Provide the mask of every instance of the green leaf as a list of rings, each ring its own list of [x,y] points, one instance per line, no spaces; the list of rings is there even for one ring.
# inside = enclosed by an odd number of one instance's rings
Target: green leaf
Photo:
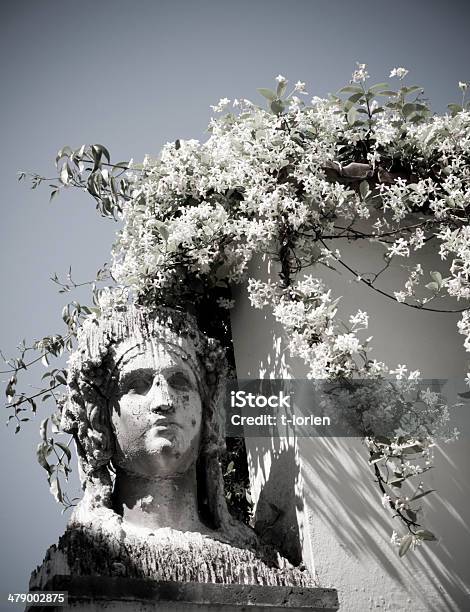
[[[48,445],[44,443],[39,443],[37,447],[36,455],[38,463],[51,475],[51,468],[49,464],[46,459],[48,452]]]
[[[416,105],[412,103],[407,103],[403,105],[402,111],[405,117],[409,117],[410,115],[416,111]]]
[[[273,113],[278,114],[282,113],[285,107],[283,102],[281,100],[275,99],[277,100],[272,101],[270,105],[270,107]]]
[[[287,82],[285,81],[280,81],[278,84],[276,93],[278,98],[282,98],[286,90],[287,86]]]
[[[41,437],[46,444],[47,442],[47,426],[49,418],[46,418],[41,421],[39,432]]]
[[[16,378],[17,377],[11,377],[6,387],[5,394],[7,397],[9,403],[10,403],[15,394]]]
[[[357,102],[363,97],[363,93],[361,92],[353,94],[349,98],[348,96],[348,101],[352,103],[356,103]]]
[[[65,162],[62,166],[62,168],[60,174],[60,181],[65,185],[69,184],[70,173],[69,168],[67,162]]]
[[[419,86],[413,86],[409,87],[402,87],[400,91],[405,95],[405,96],[418,91],[422,92],[423,90],[423,88]]]
[[[50,491],[58,503],[62,502],[63,498],[61,489],[59,481],[55,478],[53,478],[50,484]]]
[[[388,446],[392,445],[391,444],[391,440],[385,436],[377,435],[373,438],[375,444],[380,444]]]
[[[169,233],[169,232],[164,222],[158,221],[156,221],[155,224],[158,231],[166,243],[168,241]]]
[[[416,500],[421,498],[435,491],[436,490],[429,490],[424,492],[423,492],[413,497],[410,501],[416,501]]]
[[[439,287],[437,283],[435,282],[431,282],[427,284],[426,283],[425,287],[430,290],[436,292],[439,290]]]
[[[269,89],[263,88],[259,88],[257,91],[264,97],[271,101],[274,101],[278,97],[275,92]]]
[[[379,83],[370,87],[368,91],[371,92],[378,92],[379,90],[383,90],[390,86],[389,85],[388,83]]]
[[[370,192],[368,181],[365,180],[361,182],[359,186],[360,194],[364,201],[369,194]]]
[[[104,155],[107,160],[108,163],[110,163],[110,154],[107,148],[104,146],[100,144],[95,144],[91,146],[93,156],[95,159],[101,157],[101,155]]]
[[[337,92],[340,93],[363,93],[363,91],[361,87],[353,85],[349,85],[342,88]]]
[[[59,447],[65,454],[70,462],[71,459],[71,452],[69,447],[64,444],[59,442],[55,442],[55,445]]]
[[[435,535],[431,532],[427,530],[418,530],[415,535],[421,539],[423,540],[432,541],[437,541],[437,539]]]
[[[67,145],[66,145],[58,151],[56,158],[56,164],[59,162],[62,157],[68,157],[73,153],[71,147]]]
[[[413,536],[410,534],[406,535],[402,539],[399,549],[399,557],[403,557],[408,551],[409,550],[413,540]]]
[[[438,287],[439,289],[442,285],[443,279],[442,280],[442,275],[437,271],[431,271],[430,274],[431,278],[434,280]]]
[[[355,108],[353,107],[348,111],[347,116],[347,120],[350,125],[352,125],[355,123],[357,116],[357,112]]]
[[[452,114],[452,116],[456,116],[455,115],[463,110],[462,106],[457,104],[452,103],[447,105]]]
[[[415,444],[414,445],[406,446],[402,449],[405,454],[413,454],[423,452],[423,447],[419,445]]]
[[[398,95],[397,92],[390,90],[386,90],[384,91],[380,91],[375,94],[379,96],[391,97],[395,97]]]

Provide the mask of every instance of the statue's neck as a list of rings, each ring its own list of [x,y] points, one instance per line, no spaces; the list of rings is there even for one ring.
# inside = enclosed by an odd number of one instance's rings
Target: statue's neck
[[[171,528],[183,531],[192,531],[206,533],[208,530],[199,519],[197,500],[195,465],[184,474],[169,478],[161,478],[149,479],[117,468],[113,497],[113,505],[116,512],[122,516],[124,522],[134,527],[155,530],[163,528]]]

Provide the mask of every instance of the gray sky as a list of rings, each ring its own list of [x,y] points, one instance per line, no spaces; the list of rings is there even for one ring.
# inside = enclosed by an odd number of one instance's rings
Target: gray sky
[[[423,85],[436,110],[442,112],[448,102],[459,101],[458,80],[470,80],[469,4],[463,0],[372,2],[248,0],[204,0],[68,2],[28,2],[4,4],[0,26],[2,105],[0,118],[3,146],[1,150],[1,257],[0,348],[10,355],[18,341],[62,331],[60,313],[66,300],[47,279],[55,272],[63,276],[71,264],[77,280],[89,280],[108,257],[116,225],[95,215],[93,202],[83,194],[69,192],[48,205],[48,189],[35,192],[16,182],[17,170],[36,171],[51,176],[56,151],[62,146],[98,142],[107,145],[115,162],[157,153],[166,141],[178,138],[204,138],[211,105],[221,97],[245,97],[260,101],[256,87],[272,87],[274,77],[280,72],[292,81],[305,80],[310,95],[325,95],[347,83],[356,61],[368,63],[372,81],[384,81],[393,66],[406,66],[411,80]],[[34,461],[39,419],[18,436],[1,426],[1,540],[2,560],[0,593],[25,590],[31,570],[61,533],[66,519],[47,491],[43,470]]]

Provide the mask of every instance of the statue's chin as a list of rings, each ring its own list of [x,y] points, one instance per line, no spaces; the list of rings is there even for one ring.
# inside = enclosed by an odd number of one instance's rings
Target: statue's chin
[[[174,440],[162,437],[157,437],[152,439],[152,441],[148,443],[148,448],[151,453],[159,454],[169,450],[174,447]]]

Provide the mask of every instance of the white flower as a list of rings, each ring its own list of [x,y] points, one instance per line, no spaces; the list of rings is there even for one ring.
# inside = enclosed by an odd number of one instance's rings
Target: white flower
[[[349,320],[352,326],[357,329],[358,328],[367,328],[368,326],[368,321],[369,317],[367,313],[364,311],[358,310],[358,311],[355,315],[351,315]]]
[[[398,77],[401,81],[409,72],[408,70],[402,67],[396,67],[391,70],[389,77]]]
[[[469,85],[467,82],[462,82],[460,80],[458,85],[462,92],[464,92],[468,89]]]
[[[352,76],[352,81],[356,83],[363,82],[368,78],[369,78],[369,75],[366,69],[367,65],[356,62],[357,66],[357,68],[354,72]]]
[[[407,371],[407,366],[403,364],[398,364],[396,370],[390,370],[390,374],[395,374],[397,380],[399,380],[403,379]]]
[[[401,303],[405,302],[406,296],[405,292],[401,291],[397,292],[394,292],[395,299],[399,302]]]
[[[283,75],[279,74],[276,78],[275,80],[279,83],[286,83],[288,82],[286,78]]]
[[[369,371],[372,376],[379,375],[381,375],[387,373],[387,368],[383,362],[380,362],[375,359],[369,364]]]
[[[416,250],[417,250],[423,247],[425,243],[425,236],[424,232],[421,228],[417,228],[412,236],[411,236],[409,241],[411,246]]]
[[[348,334],[342,334],[337,336],[334,343],[334,348],[341,352],[354,354],[358,351],[360,344],[359,340],[354,334],[350,333]]]
[[[230,99],[226,98],[221,98],[218,103],[217,105],[211,105],[210,108],[215,112],[222,112],[230,102]]]
[[[430,391],[432,390],[428,387],[425,391],[421,391],[420,395],[422,400],[427,404],[427,405],[432,406],[436,404],[439,398],[439,396],[436,392]]]
[[[404,238],[400,238],[394,242],[389,249],[388,253],[390,257],[395,256],[409,256],[410,252],[409,247],[407,242]]]
[[[391,500],[390,496],[384,493],[381,502],[383,507],[390,507],[390,504]]]
[[[106,313],[106,312],[110,311],[112,312],[114,308],[126,305],[127,303],[129,294],[127,288],[117,286],[119,287],[103,287],[97,294],[97,304],[102,312]]]
[[[233,299],[228,299],[220,297],[217,300],[218,305],[222,308],[229,310],[234,308],[235,304],[235,300]]]
[[[307,93],[305,90],[306,86],[305,82],[297,81],[295,85],[295,90],[300,93],[307,95]]]

